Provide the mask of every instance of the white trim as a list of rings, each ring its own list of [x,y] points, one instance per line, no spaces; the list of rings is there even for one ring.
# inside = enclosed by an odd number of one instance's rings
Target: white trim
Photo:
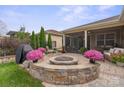
[[[65,46],[65,35],[63,33],[63,46]]]
[[[107,22],[96,24],[89,25],[75,28],[71,29],[65,30],[62,32],[66,34],[79,32],[87,30],[91,31],[94,30],[106,28],[115,27],[120,26],[124,26],[124,23],[119,21],[120,20],[116,20],[116,21]]]
[[[84,45],[86,49],[87,47],[87,31],[85,29],[84,34],[84,42],[85,44]]]

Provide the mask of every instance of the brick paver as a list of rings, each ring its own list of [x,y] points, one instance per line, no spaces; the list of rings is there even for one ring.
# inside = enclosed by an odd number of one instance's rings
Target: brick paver
[[[93,81],[83,85],[82,86],[97,87],[123,87],[124,85],[124,67],[120,67],[115,64],[114,64],[110,62],[107,61],[103,62],[97,62],[101,64],[100,69],[100,74],[99,78]]]

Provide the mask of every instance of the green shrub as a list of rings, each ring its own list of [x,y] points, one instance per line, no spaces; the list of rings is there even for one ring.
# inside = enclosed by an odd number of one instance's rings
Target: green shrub
[[[36,40],[35,33],[36,32],[32,31],[31,40],[31,44],[32,48],[34,48],[35,50],[36,46]]]
[[[43,27],[41,27],[39,39],[40,41],[40,47],[42,47],[46,48],[46,35]]]
[[[34,36],[36,37],[36,48],[39,48],[40,47],[39,36],[39,35]]]
[[[52,43],[51,34],[49,32],[48,37],[48,45],[49,49],[52,49]]]
[[[30,42],[30,33],[21,31],[18,31],[14,37],[21,43],[26,43],[26,44]]]
[[[112,57],[112,62],[114,63],[119,62],[124,63],[124,54],[113,54]]]
[[[87,51],[87,48],[81,47],[80,49],[80,53],[85,53],[83,52]]]

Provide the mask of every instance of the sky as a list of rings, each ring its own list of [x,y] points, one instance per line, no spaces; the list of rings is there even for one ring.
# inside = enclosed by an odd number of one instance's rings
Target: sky
[[[122,9],[123,6],[116,5],[118,6],[110,5],[101,5],[103,6],[97,5],[99,6],[93,5],[86,6],[84,5],[81,6],[77,5],[63,5],[65,6],[59,5],[38,5],[26,5],[28,6],[20,5],[10,5],[6,6],[4,5],[0,5],[0,29],[1,31],[0,33],[5,33],[10,30],[16,31],[20,29],[20,26],[24,26],[26,27],[26,31],[31,32],[34,30],[36,33],[40,31],[41,26],[43,26],[45,30],[52,29],[59,31],[60,31],[73,27],[96,21],[102,19],[113,16],[118,15],[121,13]],[[1,29],[5,28],[8,30],[1,30]]]

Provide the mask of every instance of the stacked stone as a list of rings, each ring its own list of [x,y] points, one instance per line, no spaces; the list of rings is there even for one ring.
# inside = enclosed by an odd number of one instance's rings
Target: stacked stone
[[[97,64],[84,68],[85,67],[72,69],[71,68],[67,69],[69,68],[66,69],[61,67],[62,68],[57,69],[51,68],[47,68],[39,66],[37,66],[34,64],[32,64],[30,68],[30,72],[35,78],[39,79],[44,82],[57,85],[70,85],[79,84],[83,84],[96,79],[97,77],[98,79],[99,73],[99,64]]]

